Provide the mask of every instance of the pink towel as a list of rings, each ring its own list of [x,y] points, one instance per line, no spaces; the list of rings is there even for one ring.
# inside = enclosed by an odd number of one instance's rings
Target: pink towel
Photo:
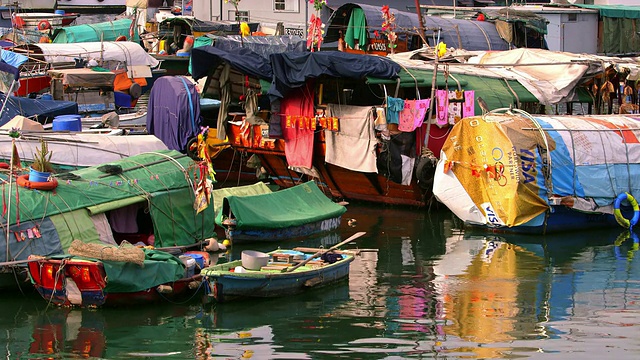
[[[314,130],[302,128],[300,126],[290,127],[286,127],[286,116],[289,115],[296,118],[300,116],[307,117],[314,117],[314,94],[311,87],[308,86],[298,91],[293,92],[281,101],[281,123],[285,145],[285,154],[288,165],[292,167],[299,167],[312,168],[313,145],[314,139]]]
[[[437,104],[436,109],[437,122],[436,122],[438,126],[444,126],[448,125],[448,118],[449,96],[449,92],[446,90],[437,90],[436,93]]]
[[[475,115],[474,98],[474,92],[475,91],[471,90],[469,91],[465,91],[464,94],[464,99],[463,112],[462,114],[463,118],[468,117],[474,116]]]
[[[398,130],[405,132],[413,132],[417,128],[421,126],[424,121],[427,112],[429,108],[430,99],[426,99],[422,100],[405,100],[404,107],[403,111],[400,112]]]

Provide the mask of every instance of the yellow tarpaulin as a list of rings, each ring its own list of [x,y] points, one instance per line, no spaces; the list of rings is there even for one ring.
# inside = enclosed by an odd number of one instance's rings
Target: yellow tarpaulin
[[[540,189],[536,181],[537,175],[536,160],[539,156],[538,149],[540,144],[544,148],[554,146],[550,139],[544,140],[539,131],[521,130],[536,128],[533,124],[521,117],[508,118],[503,116],[499,117],[486,116],[465,118],[453,128],[442,150],[446,155],[447,160],[444,171],[453,171],[455,175],[477,207],[482,210],[488,223],[495,225],[517,226],[530,220],[547,210],[548,206],[538,194]]]

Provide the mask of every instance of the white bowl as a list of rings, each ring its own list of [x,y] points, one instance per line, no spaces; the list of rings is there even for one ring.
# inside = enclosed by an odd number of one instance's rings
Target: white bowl
[[[261,267],[266,266],[269,260],[269,255],[265,253],[257,251],[251,250],[244,250],[241,254],[241,259],[242,265],[245,269],[252,270],[256,271],[261,269]]]

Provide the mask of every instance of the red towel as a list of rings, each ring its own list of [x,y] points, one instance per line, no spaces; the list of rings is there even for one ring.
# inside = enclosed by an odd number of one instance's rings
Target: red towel
[[[301,117],[314,117],[314,95],[312,86],[308,85],[298,91],[294,91],[281,101],[281,123],[285,145],[285,154],[288,165],[292,167],[299,167],[312,168],[312,163],[313,149],[314,131],[308,127],[300,126],[300,122],[296,121],[294,127],[287,127],[287,123],[286,118],[288,115],[296,118]]]

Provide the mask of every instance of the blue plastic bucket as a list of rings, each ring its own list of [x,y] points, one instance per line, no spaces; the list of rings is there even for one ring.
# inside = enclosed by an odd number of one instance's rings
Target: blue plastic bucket
[[[54,13],[58,15],[65,15],[65,11],[63,10],[55,10]]]
[[[30,168],[29,177],[29,181],[32,182],[47,182],[50,175],[50,173],[48,172],[42,172],[35,170],[32,168]]]
[[[204,259],[203,255],[199,254],[192,253],[188,253],[184,255],[186,255],[194,259],[198,265],[201,269],[204,268]]]
[[[59,115],[54,118],[52,125],[52,131],[82,131],[81,119],[81,115]]]

